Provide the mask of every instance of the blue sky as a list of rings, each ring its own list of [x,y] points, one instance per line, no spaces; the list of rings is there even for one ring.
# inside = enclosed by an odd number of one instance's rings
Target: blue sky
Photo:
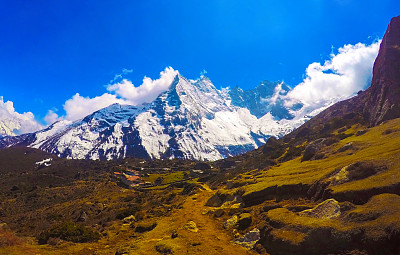
[[[254,87],[262,80],[283,80],[293,87],[303,81],[307,66],[314,62],[325,62],[331,52],[346,44],[364,43],[369,44],[382,37],[391,17],[399,15],[400,11],[398,0],[363,1],[347,0],[261,1],[218,0],[210,1],[155,1],[151,0],[141,1],[43,1],[2,1],[0,5],[0,96],[13,102],[17,112],[31,111],[40,122],[51,108],[59,115],[64,115],[63,104],[77,93],[86,97],[95,97],[107,92],[106,85],[125,68],[133,71],[123,76],[139,86],[144,76],[157,79],[165,68],[171,66],[187,78],[197,78],[203,69],[207,70],[208,75],[217,87],[239,86],[245,89]]]

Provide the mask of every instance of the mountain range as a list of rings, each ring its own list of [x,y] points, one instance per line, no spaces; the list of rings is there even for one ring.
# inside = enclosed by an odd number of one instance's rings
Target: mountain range
[[[55,123],[43,130],[18,136],[7,136],[0,140],[0,147],[8,147],[16,145],[22,145],[42,150],[63,157],[77,159],[112,159],[130,157],[171,159],[169,158],[180,158],[202,160],[215,160],[240,154],[258,148],[271,136],[280,137],[288,133],[305,122],[310,117],[294,116],[301,105],[296,105],[290,108],[285,107],[282,97],[290,91],[290,87],[283,82],[262,82],[255,89],[245,91],[237,87],[230,89],[217,89],[207,77],[203,76],[197,80],[189,80],[178,74],[173,81],[168,91],[161,94],[153,102],[138,106],[114,104],[91,114],[80,120],[74,122],[63,120]]]

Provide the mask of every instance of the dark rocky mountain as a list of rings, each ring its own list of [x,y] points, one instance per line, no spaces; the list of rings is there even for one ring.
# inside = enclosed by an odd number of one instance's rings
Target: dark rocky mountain
[[[379,53],[374,63],[371,85],[367,90],[361,91],[355,96],[351,98],[337,103],[323,111],[284,138],[287,141],[294,138],[305,137],[323,137],[331,130],[340,126],[350,125],[356,123],[368,124],[370,126],[374,126],[378,125],[384,121],[400,117],[400,16],[392,18],[389,24],[383,39],[381,43]]]
[[[368,99],[365,104],[364,111],[371,125],[376,125],[386,120],[400,117],[400,16],[392,18],[381,43],[379,53],[375,61],[371,86],[366,92]]]

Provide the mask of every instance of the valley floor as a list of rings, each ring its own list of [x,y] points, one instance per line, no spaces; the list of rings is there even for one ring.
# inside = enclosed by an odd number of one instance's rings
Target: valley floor
[[[116,224],[109,233],[108,238],[103,238],[97,242],[93,243],[76,244],[71,242],[63,242],[57,245],[37,245],[33,239],[22,239],[22,243],[18,243],[14,246],[0,248],[0,254],[13,254],[17,255],[26,254],[83,254],[136,254],[140,255],[157,254],[170,254],[169,251],[173,254],[205,254],[210,255],[233,254],[256,254],[255,252],[246,249],[239,245],[233,243],[233,236],[224,230],[221,223],[213,220],[210,216],[204,213],[204,205],[214,192],[209,189],[207,185],[203,185],[203,188],[197,193],[186,198],[181,207],[166,217],[161,217],[157,219],[152,219],[158,224],[153,230],[139,235],[133,231],[129,224]],[[190,221],[196,222],[197,233],[183,227]],[[172,234],[178,235],[172,239]]]

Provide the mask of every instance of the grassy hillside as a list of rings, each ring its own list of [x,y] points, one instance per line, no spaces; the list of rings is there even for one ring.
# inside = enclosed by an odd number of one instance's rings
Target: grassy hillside
[[[333,125],[321,135],[303,135],[295,139],[272,140],[259,150],[226,161],[210,162],[213,168],[201,174],[190,171],[196,168],[194,161],[144,161],[132,159],[105,162],[98,161],[72,160],[53,158],[50,167],[38,168],[35,163],[51,156],[36,150],[23,148],[13,148],[0,151],[0,222],[7,223],[0,225],[0,254],[268,254],[397,254],[400,250],[400,205],[400,119],[395,119],[372,128],[357,124]],[[128,189],[118,181],[113,172],[135,168],[146,182],[152,183],[161,178],[160,184],[142,188]]]

